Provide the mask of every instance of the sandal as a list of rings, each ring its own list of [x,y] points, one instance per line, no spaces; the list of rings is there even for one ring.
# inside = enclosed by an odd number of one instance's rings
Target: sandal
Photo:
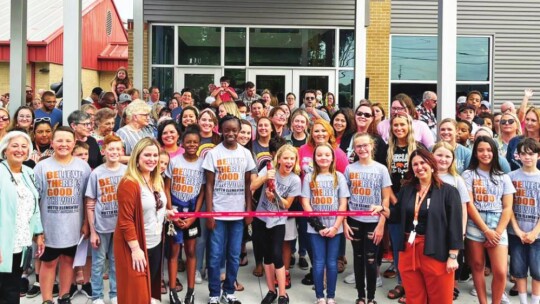
[[[181,292],[183,290],[183,286],[177,277],[176,282],[176,287],[175,289],[177,293]]]
[[[368,300],[367,304],[377,304],[377,302],[373,299],[369,300]]]
[[[398,303],[402,304],[406,304],[406,297],[405,296],[401,297],[398,301]]]
[[[389,290],[389,291],[387,295],[388,298],[393,300],[398,299],[399,299],[405,295],[405,291],[402,285],[397,285],[393,288],[395,289]]]
[[[355,304],[366,304],[365,301],[365,299],[358,298],[357,300],[356,298]]]
[[[254,269],[252,273],[253,273],[254,276],[258,277],[262,277],[264,272],[264,269],[262,263],[261,264],[257,264]]]
[[[454,287],[453,294],[453,299],[454,301],[458,299],[460,293],[459,289],[458,289]]]
[[[247,266],[249,262],[248,261],[247,254],[246,252],[242,252],[240,255],[240,261],[239,265],[240,267]]]
[[[491,273],[491,268],[487,267],[485,267],[484,270],[484,274],[485,276],[489,276]]]
[[[165,283],[165,281],[163,280],[161,280],[161,285],[160,290],[161,288],[161,294],[165,294],[167,293],[167,289]]]
[[[245,289],[243,285],[237,281],[236,280],[234,284],[235,288],[236,289],[234,290],[239,292],[244,290]]]
[[[391,264],[385,272],[383,273],[383,277],[388,278],[395,278],[397,275],[396,270],[394,266],[394,264]]]

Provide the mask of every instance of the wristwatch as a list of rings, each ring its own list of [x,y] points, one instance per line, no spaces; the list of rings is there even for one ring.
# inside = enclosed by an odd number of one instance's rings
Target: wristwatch
[[[457,259],[457,254],[449,253],[449,258],[454,259],[454,260]]]

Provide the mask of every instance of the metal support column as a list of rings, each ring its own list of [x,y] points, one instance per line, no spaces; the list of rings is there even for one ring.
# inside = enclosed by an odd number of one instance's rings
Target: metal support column
[[[143,40],[144,27],[143,14],[143,0],[133,0],[133,45],[132,43],[133,51],[133,60],[132,64],[133,74],[133,79],[134,87],[142,91],[143,87],[143,72],[144,66],[143,53],[144,49]]]
[[[64,21],[63,46],[63,125],[67,126],[67,118],[70,113],[80,108],[82,96],[81,93],[81,71],[82,67],[81,62],[82,45],[81,41],[82,31],[82,0],[63,0],[63,17]]]
[[[457,1],[448,1],[438,0],[438,72],[437,91],[438,99],[437,112],[438,122],[447,117],[455,118],[456,90],[456,68],[457,30]]]
[[[27,0],[11,0],[10,35],[11,35],[10,44],[10,62],[9,66],[10,88],[10,100],[9,109],[12,116],[18,107],[26,104],[26,93],[25,89],[26,83],[27,44]]]

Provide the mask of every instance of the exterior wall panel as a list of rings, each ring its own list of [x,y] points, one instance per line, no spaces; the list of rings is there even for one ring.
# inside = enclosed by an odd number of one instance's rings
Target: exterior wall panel
[[[350,27],[354,26],[355,15],[355,0],[292,0],[286,1],[282,0],[268,1],[264,0],[234,1],[204,0],[199,1],[187,0],[144,0],[144,21],[152,23],[184,23],[207,24],[266,25],[324,26],[339,26]]]
[[[458,30],[458,35],[489,35],[493,37],[492,60],[492,100],[495,105],[495,109],[499,110],[500,104],[505,101],[511,101],[519,105],[525,88],[531,88],[537,92],[540,92],[540,84],[538,80],[540,76],[540,37],[540,1],[534,0],[517,0],[513,1],[501,0],[458,0],[458,14],[457,18]],[[391,34],[426,35],[437,34],[437,0],[392,0]]]

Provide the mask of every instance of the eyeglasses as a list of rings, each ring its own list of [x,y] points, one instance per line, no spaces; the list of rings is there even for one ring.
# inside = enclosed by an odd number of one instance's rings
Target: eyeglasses
[[[82,125],[86,127],[90,127],[93,125],[91,124],[93,123],[89,122],[84,123],[80,122],[75,124],[80,125]]]
[[[155,199],[156,205],[156,211],[157,211],[163,207],[163,202],[162,202],[160,193],[158,191],[154,191],[153,194]]]
[[[514,119],[510,119],[506,120],[507,119],[501,119],[500,121],[500,125],[506,125],[506,124],[510,125],[515,123],[515,120]]]
[[[371,145],[367,144],[363,144],[355,146],[357,149],[366,150],[367,150],[367,148]]]
[[[431,101],[435,103],[437,103],[438,100],[434,99],[428,99]]]
[[[406,108],[402,107],[391,107],[391,110],[395,112],[401,112],[406,111]]]
[[[1,116],[0,119],[2,121],[9,121],[10,120],[9,116]]]
[[[315,97],[305,97],[306,100],[315,100]]]
[[[281,113],[282,114],[275,114],[274,117],[281,118],[286,118],[286,115]]]
[[[356,116],[360,117],[371,118],[373,115],[369,113],[358,111],[357,113],[356,111]]]
[[[23,119],[30,119],[33,117],[30,115],[18,115],[18,118]]]

